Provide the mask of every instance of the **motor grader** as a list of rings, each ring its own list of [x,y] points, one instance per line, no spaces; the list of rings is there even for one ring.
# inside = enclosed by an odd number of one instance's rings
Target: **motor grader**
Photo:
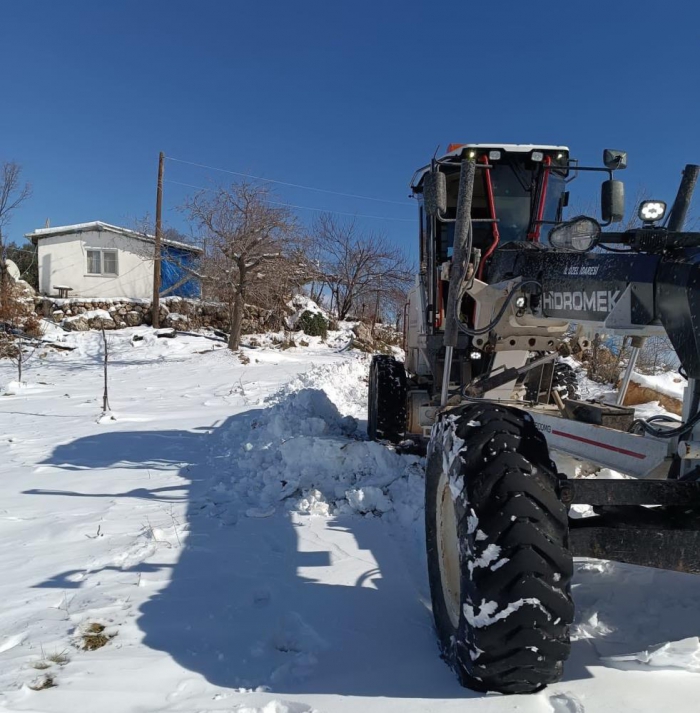
[[[602,166],[580,166],[563,146],[488,144],[457,145],[416,172],[410,185],[419,205],[420,268],[407,305],[405,363],[384,354],[373,357],[370,370],[368,429],[370,438],[426,449],[426,532],[428,565],[434,620],[442,654],[467,688],[508,693],[531,693],[560,678],[570,649],[569,628],[574,616],[571,583],[574,557],[592,557],[695,573],[700,571],[700,233],[682,230],[700,167],[687,165],[670,211],[662,201],[644,201],[639,207],[639,227],[616,232],[610,227],[624,217],[624,185],[616,176],[628,161],[624,151],[605,150]],[[681,373],[688,381],[680,420],[666,414],[640,420],[623,402],[640,347],[652,335],[667,335],[678,357]],[[632,350],[616,399],[580,400],[575,376],[561,356],[573,349],[588,349],[605,335],[631,338]],[[580,216],[563,220],[571,181],[583,172],[602,172],[600,217]],[[570,479],[557,471],[550,449],[632,476],[627,479]],[[579,519],[569,516],[572,504],[589,504],[595,515]]]

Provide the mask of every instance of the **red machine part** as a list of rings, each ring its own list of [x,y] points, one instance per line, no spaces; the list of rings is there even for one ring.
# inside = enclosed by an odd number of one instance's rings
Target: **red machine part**
[[[537,213],[536,221],[534,224],[533,229],[527,236],[529,241],[535,242],[539,242],[541,229],[541,222],[543,218],[550,171],[545,168]],[[544,166],[548,168],[551,164],[551,156],[544,156]]]

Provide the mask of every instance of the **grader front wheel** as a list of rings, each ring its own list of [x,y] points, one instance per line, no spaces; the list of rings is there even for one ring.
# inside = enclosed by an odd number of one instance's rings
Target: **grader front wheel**
[[[529,416],[515,409],[487,404],[464,406],[442,415],[434,426],[429,449],[426,483],[426,526],[428,565],[434,617],[442,655],[457,673],[463,685],[476,690],[509,693],[532,693],[559,679],[570,648],[568,629],[574,615],[569,583],[574,568],[568,545],[568,513],[556,494],[557,476],[544,439]]]

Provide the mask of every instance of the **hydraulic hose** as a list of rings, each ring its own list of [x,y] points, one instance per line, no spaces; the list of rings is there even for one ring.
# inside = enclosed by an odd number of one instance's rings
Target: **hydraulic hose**
[[[478,329],[473,329],[458,321],[458,328],[461,332],[470,336],[480,336],[485,334],[492,330],[500,321],[505,313],[515,295],[523,286],[532,284],[538,286],[541,291],[542,287],[540,282],[536,280],[525,280],[517,285],[506,297],[502,306],[494,319],[487,325]]]

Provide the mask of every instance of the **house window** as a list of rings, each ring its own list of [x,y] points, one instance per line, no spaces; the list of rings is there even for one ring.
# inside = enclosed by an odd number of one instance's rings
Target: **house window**
[[[103,263],[103,274],[114,275],[118,275],[117,266],[117,251],[102,251]]]
[[[102,250],[90,249],[86,251],[87,257],[87,273],[91,275],[118,275],[117,250]]]
[[[101,255],[100,251],[94,250],[87,250],[87,270],[88,274],[101,274]]]

